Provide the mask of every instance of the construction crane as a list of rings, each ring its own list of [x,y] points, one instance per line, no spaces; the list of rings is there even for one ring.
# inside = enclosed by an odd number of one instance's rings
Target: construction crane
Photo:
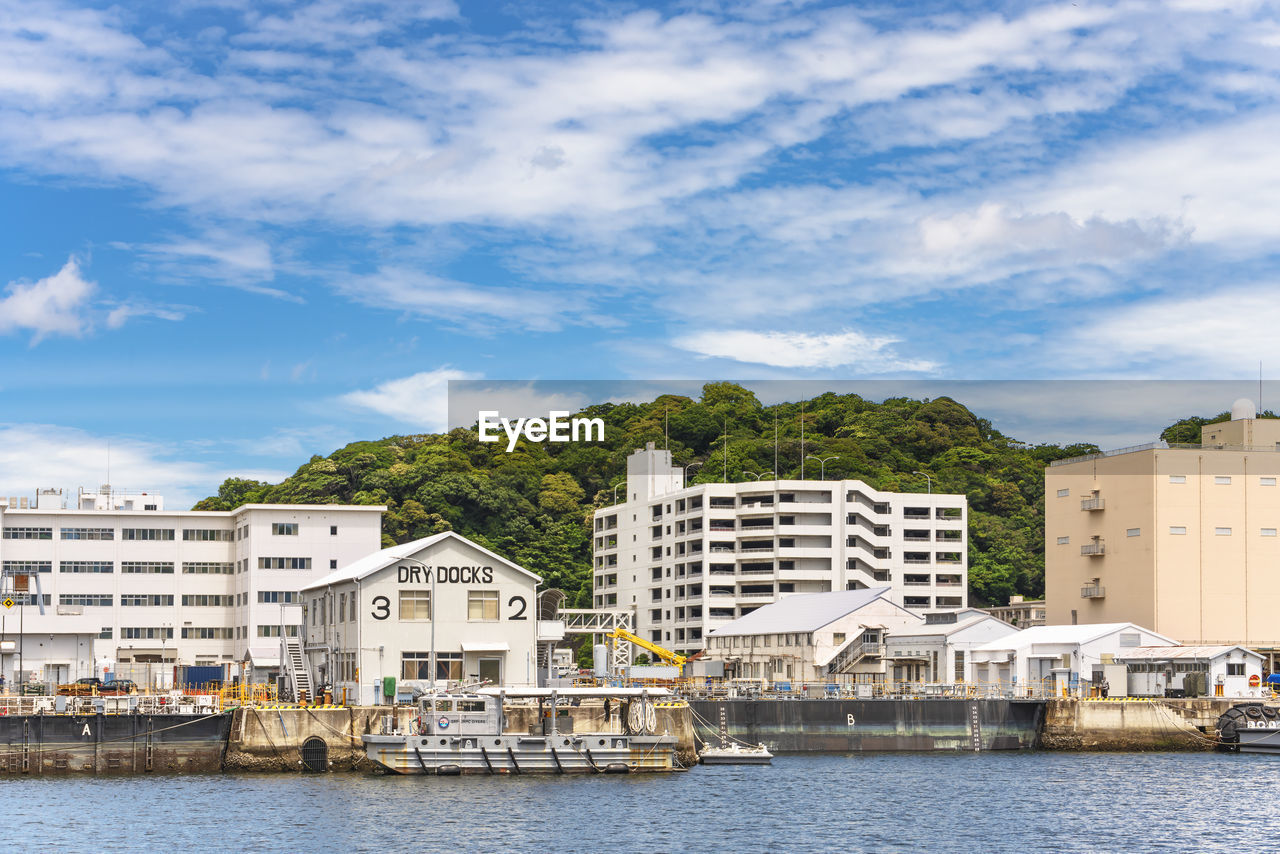
[[[688,661],[687,657],[680,655],[644,639],[625,629],[618,627],[609,632],[606,636],[612,639],[621,639],[647,650],[667,664],[679,668],[682,674],[684,666]]]

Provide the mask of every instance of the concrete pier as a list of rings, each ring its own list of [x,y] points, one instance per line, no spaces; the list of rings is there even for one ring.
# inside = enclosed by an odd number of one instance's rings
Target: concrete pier
[[[1047,702],[1040,746],[1048,750],[1104,751],[1194,751],[1211,749],[1216,738],[1214,728],[1219,716],[1232,706],[1244,700],[1222,698],[1176,699],[1055,699]]]
[[[383,716],[394,715],[394,728],[402,730],[411,725],[414,714],[413,707],[359,706],[351,707],[242,707],[234,711],[223,767],[226,771],[295,772],[322,770],[343,771],[372,770],[372,764],[367,760],[361,736],[382,731]],[[657,733],[668,732],[680,740],[677,756],[682,765],[696,764],[697,757],[692,720],[687,704],[657,705]],[[592,699],[576,706],[558,708],[567,713],[574,731],[622,731],[618,708],[613,705],[607,722],[603,703]],[[539,724],[537,703],[506,706],[508,731],[526,731]]]

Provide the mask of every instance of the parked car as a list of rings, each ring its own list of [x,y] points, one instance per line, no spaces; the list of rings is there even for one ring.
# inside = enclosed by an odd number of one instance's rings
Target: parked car
[[[120,679],[118,680],[112,680],[101,684],[98,689],[98,695],[113,696],[137,694],[137,685],[131,680]]]
[[[58,685],[58,694],[62,695],[79,696],[86,696],[94,694],[97,689],[102,685],[102,680],[96,677],[85,677],[77,680],[73,683]]]

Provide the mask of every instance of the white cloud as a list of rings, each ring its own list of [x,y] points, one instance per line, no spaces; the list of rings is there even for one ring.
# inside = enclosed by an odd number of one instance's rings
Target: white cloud
[[[426,432],[441,432],[447,429],[449,405],[449,380],[475,379],[479,375],[446,367],[386,381],[369,390],[354,391],[341,396],[341,401],[351,406],[372,411],[420,428]]]
[[[1182,297],[1161,299],[1089,312],[1047,343],[1047,361],[1052,364],[1070,364],[1073,371],[1106,374],[1161,376],[1173,378],[1216,378],[1248,376],[1257,371],[1258,361],[1280,367],[1280,338],[1274,333],[1280,326],[1280,303],[1274,298],[1276,283],[1265,282]]]
[[[746,330],[725,330],[696,332],[677,336],[672,342],[678,347],[706,357],[731,359],[738,362],[788,368],[812,369],[851,368],[870,372],[931,371],[937,367],[936,363],[924,360],[899,358],[890,347],[900,339],[892,337],[872,337],[850,330],[829,334],[762,332]]]
[[[233,476],[277,482],[287,475],[283,472],[263,469],[226,470],[209,464],[175,458],[175,449],[151,442],[95,435],[83,430],[54,425],[22,423],[0,423],[0,472],[5,473],[0,495],[33,495],[38,488],[61,488],[72,507],[78,488],[94,489],[109,480],[116,489],[162,494],[169,509],[186,509],[199,499],[215,493],[223,480]]]
[[[57,273],[33,283],[10,282],[0,303],[0,334],[26,329],[31,331],[33,345],[49,335],[82,336],[90,327],[89,309],[97,284],[82,277],[78,260],[72,256]]]

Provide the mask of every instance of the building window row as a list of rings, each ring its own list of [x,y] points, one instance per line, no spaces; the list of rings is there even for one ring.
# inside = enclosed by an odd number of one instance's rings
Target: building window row
[[[262,638],[277,638],[281,636],[281,626],[277,625],[257,625],[257,637]],[[299,634],[299,626],[293,625],[283,627],[285,636],[290,637],[297,637]]]
[[[212,542],[232,542],[234,539],[234,529],[183,529],[183,541],[189,541]]]
[[[114,528],[60,528],[60,536],[62,540],[81,540],[114,541]]]
[[[233,564],[229,562],[183,562],[182,567],[183,574],[223,574],[230,575],[234,573]]]
[[[298,535],[299,531],[299,527],[298,523],[272,523],[271,528],[272,535]]]
[[[205,607],[229,607],[236,604],[236,596],[232,594],[182,594],[181,601],[182,606]]]
[[[166,640],[171,639],[175,636],[172,627],[121,627],[121,640]]]
[[[59,561],[59,573],[86,574],[109,574],[114,572],[114,563],[110,561]]]
[[[153,562],[123,561],[121,564],[121,573],[126,574],[174,574],[174,562]]]
[[[263,603],[295,604],[301,602],[301,593],[294,591],[258,591],[257,596],[257,602]]]
[[[5,527],[3,530],[3,539],[18,540],[52,540],[52,528],[40,527]]]
[[[113,606],[113,596],[108,594],[59,594],[59,605],[72,606],[105,607]]]
[[[175,537],[175,529],[143,528],[123,528],[121,532],[121,539],[127,541],[173,541]]]
[[[7,560],[3,562],[3,571],[6,576],[35,574],[52,572],[52,561],[37,561],[23,560],[13,561]]]
[[[173,606],[175,595],[168,594],[121,594],[120,599],[120,606],[145,607],[154,607]]]
[[[181,631],[181,637],[184,639],[200,639],[204,640],[225,639],[233,639],[234,632],[232,627],[183,627]]]
[[[275,569],[308,570],[312,569],[312,559],[308,557],[258,557],[258,569]]]

